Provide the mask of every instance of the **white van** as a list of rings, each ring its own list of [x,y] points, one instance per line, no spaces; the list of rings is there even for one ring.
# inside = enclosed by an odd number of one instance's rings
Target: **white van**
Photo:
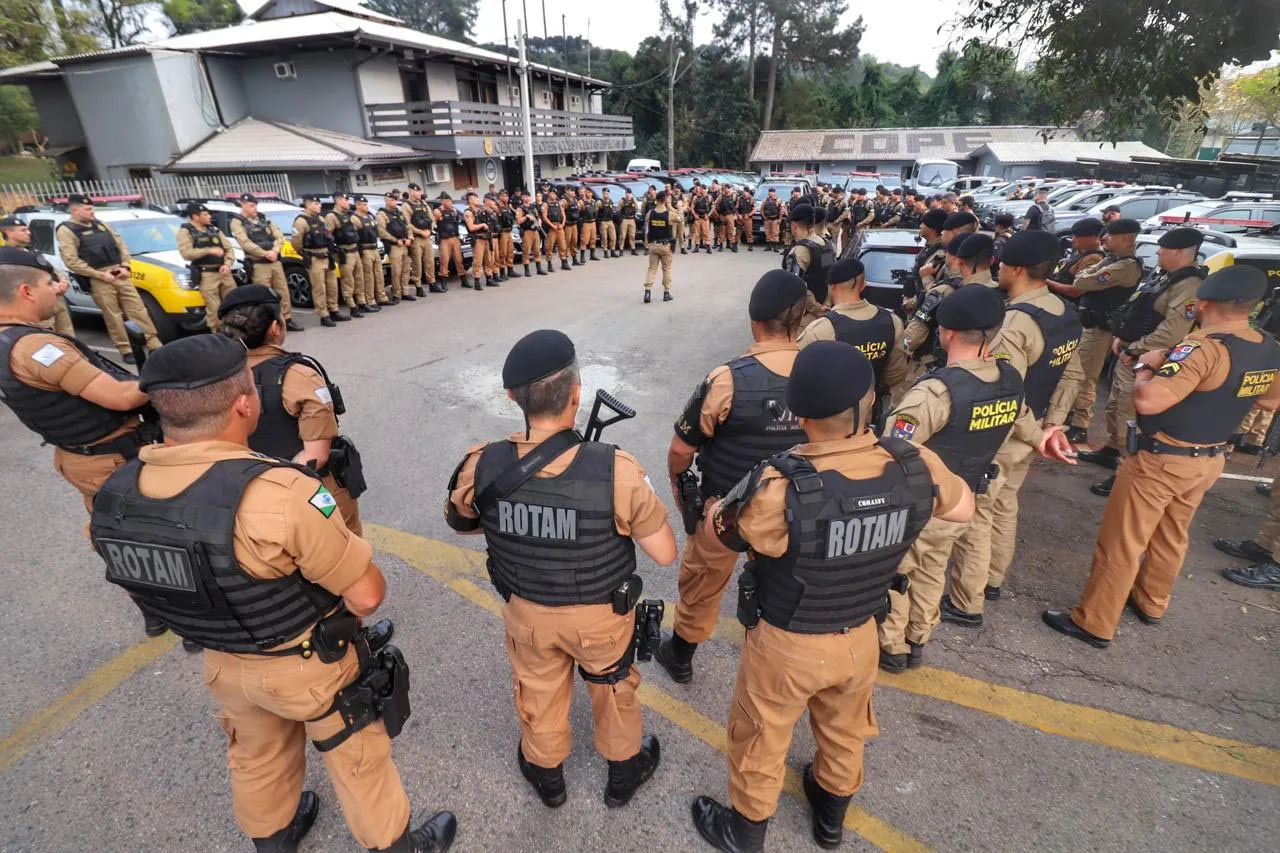
[[[626,168],[627,172],[661,171],[662,167],[660,161],[653,159],[646,159],[639,158],[630,160]]]

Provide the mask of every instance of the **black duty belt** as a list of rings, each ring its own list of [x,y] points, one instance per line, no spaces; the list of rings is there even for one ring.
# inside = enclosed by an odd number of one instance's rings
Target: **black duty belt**
[[[662,244],[669,245],[673,244],[673,239],[649,239],[648,242],[652,244]]]
[[[1152,454],[1191,457],[1213,457],[1229,453],[1231,445],[1223,444],[1208,446],[1185,447],[1169,444],[1147,436],[1141,436],[1138,440],[1138,449]]]
[[[145,443],[139,434],[139,430],[133,430],[108,441],[103,441],[96,444],[74,447],[61,447],[64,451],[83,456],[94,456],[114,454],[119,454],[129,459],[136,457],[139,447]]]

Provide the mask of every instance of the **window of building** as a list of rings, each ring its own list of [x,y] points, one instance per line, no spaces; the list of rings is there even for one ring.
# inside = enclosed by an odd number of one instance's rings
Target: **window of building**
[[[804,165],[804,171],[816,173],[820,170],[820,163],[816,162],[806,162]]]
[[[785,169],[784,163],[780,162],[770,162],[767,170],[771,173],[783,173]]]
[[[393,165],[391,166],[374,166],[370,167],[370,177],[374,183],[391,183],[405,180],[405,170],[403,165]]]
[[[484,74],[471,70],[458,69],[456,73],[459,100],[467,102],[491,104],[498,104],[496,77],[490,74]]]
[[[146,167],[132,168],[128,169],[128,176],[130,180],[138,181],[139,180],[146,181],[152,178],[151,168]]]
[[[463,190],[472,188],[478,185],[475,160],[457,160],[452,167],[454,190]]]

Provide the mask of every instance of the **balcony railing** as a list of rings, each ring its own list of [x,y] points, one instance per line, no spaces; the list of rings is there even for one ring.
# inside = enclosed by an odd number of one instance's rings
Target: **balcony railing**
[[[415,139],[458,136],[517,137],[524,135],[520,107],[453,101],[369,104],[367,108],[371,136],[376,139],[398,139],[412,144]],[[536,137],[629,137],[633,135],[632,118],[624,116],[536,109],[531,111],[532,134]]]

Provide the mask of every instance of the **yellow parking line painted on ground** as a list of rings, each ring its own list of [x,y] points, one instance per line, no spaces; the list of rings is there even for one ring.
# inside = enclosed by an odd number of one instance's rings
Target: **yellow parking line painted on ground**
[[[365,538],[380,549],[394,554],[471,602],[495,614],[501,614],[501,603],[494,593],[479,586],[469,576],[483,571],[484,555],[441,542],[390,528],[366,524],[364,530]],[[726,749],[726,729],[687,704],[656,687],[650,682],[642,682],[637,694],[641,703],[720,752]],[[889,853],[925,853],[930,849],[920,841],[855,805],[851,805],[845,817],[845,827]],[[783,789],[797,796],[803,796],[799,774],[794,768],[788,767]]]
[[[1052,734],[1182,765],[1273,785],[1280,785],[1280,750],[1192,731],[993,684],[945,670],[924,667],[899,675],[881,675],[878,685],[954,704]],[[366,537],[378,547],[401,557],[487,609],[497,610],[497,599],[471,582],[454,585],[462,576],[485,577],[483,553],[377,525],[365,525]],[[721,619],[714,634],[725,641],[741,645],[744,631],[736,621]],[[668,605],[668,619],[674,609]]]
[[[6,770],[19,761],[29,752],[70,724],[82,713],[141,669],[175,647],[179,639],[171,633],[137,643],[99,667],[53,703],[30,717],[20,725],[16,731],[0,742],[0,771]]]

